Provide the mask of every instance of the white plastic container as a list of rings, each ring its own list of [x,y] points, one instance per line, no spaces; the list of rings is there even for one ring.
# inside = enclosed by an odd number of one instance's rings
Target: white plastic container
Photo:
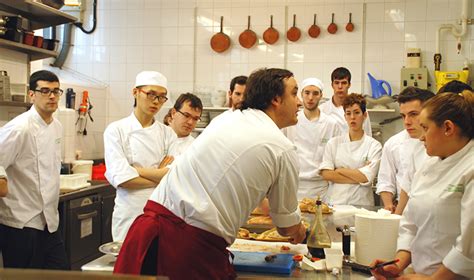
[[[60,175],[60,189],[63,190],[73,190],[85,187],[86,186],[90,184],[87,181],[89,177],[87,174],[71,174],[69,175]]]
[[[328,271],[332,271],[335,268],[340,269],[342,268],[343,258],[343,253],[341,249],[329,248],[324,248],[325,255],[326,267]]]
[[[395,257],[397,245],[398,232],[401,216],[393,214],[383,215],[382,214],[370,213],[364,214],[360,213],[355,215],[355,228],[356,232],[355,237],[355,256],[357,263],[364,265],[368,265],[375,259],[384,259],[389,260]]]
[[[88,176],[88,180],[91,180],[92,178],[92,171],[93,161],[91,160],[77,160],[72,163],[72,172],[75,174],[79,174],[77,173],[83,174],[87,174]]]

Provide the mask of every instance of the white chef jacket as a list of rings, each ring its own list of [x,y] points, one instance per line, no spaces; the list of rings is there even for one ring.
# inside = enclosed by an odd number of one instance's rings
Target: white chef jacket
[[[131,166],[150,168],[157,168],[164,157],[169,154],[173,155],[173,145],[177,137],[173,130],[169,127],[157,121],[155,121],[150,127],[143,128],[133,112],[130,116],[112,123],[107,127],[104,133],[104,153],[107,169],[105,175],[107,179],[113,186],[117,188],[115,203],[112,219],[112,234],[114,241],[122,241],[124,240],[129,228],[136,217],[142,213],[147,200],[153,191],[153,188],[139,189],[129,189],[117,186],[123,183],[139,176],[138,171]]]
[[[340,127],[341,134],[339,135],[342,135],[349,132],[348,126],[346,120],[344,116],[344,111],[343,106],[336,107],[332,101],[332,99],[330,99],[319,106],[320,110],[326,114],[334,118],[336,122]],[[366,135],[371,136],[372,136],[372,132],[369,114],[367,114],[367,118],[365,120],[363,124],[363,129]]]
[[[472,279],[474,278],[474,248],[473,244],[474,232],[474,217],[473,213],[474,205],[474,140],[472,140],[459,151],[443,160],[437,157],[430,157],[415,175],[413,182],[410,198],[401,220],[398,242],[398,250],[406,250],[411,252],[412,265],[416,273],[431,275],[443,264],[450,270],[456,273]]]
[[[404,144],[408,139],[412,139],[405,129],[390,138],[385,142],[383,147],[379,170],[377,178],[377,188],[376,193],[379,194],[382,192],[389,192],[398,198],[400,194],[402,177],[403,173],[402,158],[403,150],[408,148]]]
[[[6,172],[3,166],[0,166],[0,178],[6,178],[7,174],[6,176]]]
[[[305,198],[314,198],[319,195],[323,199],[327,192],[328,182],[324,180],[319,173],[319,167],[322,161],[325,147],[329,139],[340,134],[339,127],[334,119],[321,112],[319,118],[314,120],[310,120],[304,115],[304,110],[298,111],[298,123],[283,130],[287,136],[295,145],[297,149],[298,160],[300,169],[299,170],[298,200]]]
[[[403,145],[401,160],[403,173],[401,177],[400,185],[403,190],[409,195],[413,179],[415,174],[424,164],[430,157],[426,152],[426,149],[423,142],[418,139],[414,139],[410,138],[405,141]]]
[[[225,239],[229,244],[233,243],[240,226],[244,224],[251,212],[266,195],[268,197],[271,209],[270,214],[275,225],[279,227],[287,227],[295,225],[300,222],[300,213],[296,196],[298,172],[296,150],[295,146],[287,139],[272,120],[262,110],[248,109],[237,115],[227,125],[222,126],[213,133],[204,133],[198,137],[187,151],[183,154],[154,191],[150,199],[161,204],[183,220],[188,224],[212,233]]]
[[[175,141],[173,145],[173,150],[172,152],[174,156],[179,156],[185,152],[194,141],[196,139],[191,135],[189,135],[185,137],[178,137]]]
[[[234,112],[240,113],[242,111],[238,109],[234,111],[231,107],[230,109],[229,109],[214,117],[206,127],[201,134],[202,135],[203,133],[207,133],[210,131],[214,131],[219,127],[222,125],[227,123]]]
[[[344,168],[357,169],[367,177],[368,182],[363,184],[345,184],[329,182],[328,192],[326,198],[327,203],[335,205],[350,205],[373,206],[374,202],[372,187],[372,183],[377,173],[381,156],[382,147],[380,143],[370,136],[364,135],[362,139],[355,141],[350,141],[349,134],[347,134],[330,139],[325,149],[323,160],[320,166],[320,170],[334,170],[337,168]]]
[[[20,229],[27,227],[44,230],[46,225],[50,233],[57,231],[59,221],[58,208],[60,180],[62,125],[55,117],[49,125],[44,121],[33,106],[28,111],[16,117],[0,129],[0,165],[5,168],[8,179],[9,191],[6,197],[0,199],[0,224]]]

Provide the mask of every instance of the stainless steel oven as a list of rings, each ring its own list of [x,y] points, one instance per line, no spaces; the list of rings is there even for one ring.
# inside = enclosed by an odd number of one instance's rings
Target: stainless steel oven
[[[100,194],[95,194],[75,199],[70,201],[66,211],[66,230],[65,234],[66,246],[66,250],[68,254],[72,270],[80,270],[82,265],[100,256],[102,254],[97,250],[101,243],[101,235],[102,203]]]

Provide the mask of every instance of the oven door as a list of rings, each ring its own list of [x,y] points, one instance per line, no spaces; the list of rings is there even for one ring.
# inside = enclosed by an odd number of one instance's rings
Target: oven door
[[[85,263],[101,255],[98,249],[101,243],[101,198],[99,194],[93,195],[84,197],[70,201],[69,207],[67,211],[68,215],[67,219],[68,223],[67,242],[66,246],[70,255],[71,269],[79,269]]]

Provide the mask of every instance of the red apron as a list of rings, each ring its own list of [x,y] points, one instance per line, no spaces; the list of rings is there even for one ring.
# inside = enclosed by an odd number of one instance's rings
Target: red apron
[[[224,239],[211,233],[189,225],[183,220],[175,215],[163,206],[149,199],[144,209],[144,213],[135,220],[129,230],[114,267],[114,273],[135,274],[140,274],[144,258],[152,241],[158,237],[157,275],[167,276],[171,279],[233,279],[237,277],[229,259],[229,252],[226,248],[228,244]]]

